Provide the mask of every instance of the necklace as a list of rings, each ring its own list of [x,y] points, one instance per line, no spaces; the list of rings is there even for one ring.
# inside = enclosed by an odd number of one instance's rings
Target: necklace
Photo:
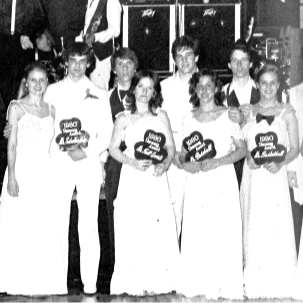
[[[278,101],[277,100],[271,105],[265,105],[261,103],[261,100],[259,103],[260,107],[264,108],[268,108],[273,107],[277,105]]]

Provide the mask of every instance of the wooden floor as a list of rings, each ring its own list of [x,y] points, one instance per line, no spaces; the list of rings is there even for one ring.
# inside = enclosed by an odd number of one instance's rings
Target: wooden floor
[[[8,297],[0,297],[0,302],[11,303],[67,303],[218,303],[259,303],[300,303],[303,301],[297,301],[288,299],[282,300],[273,299],[269,300],[242,300],[244,301],[236,300],[233,301],[229,300],[207,300],[203,297],[187,298],[176,295],[166,295],[156,296],[142,297],[120,296],[116,296],[102,295],[98,294],[92,297],[88,297],[82,294],[77,295],[59,296],[37,297],[16,297],[12,296]]]

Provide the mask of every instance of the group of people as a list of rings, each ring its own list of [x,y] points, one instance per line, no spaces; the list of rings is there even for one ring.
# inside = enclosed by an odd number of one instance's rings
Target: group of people
[[[86,294],[95,294],[100,254],[98,231],[98,208],[100,187],[104,179],[108,215],[112,272],[111,294],[154,295],[174,292],[190,297],[201,295],[209,299],[280,298],[303,297],[303,255],[297,259],[288,180],[300,177],[294,173],[288,175],[288,165],[303,154],[303,148],[294,106],[281,103],[278,92],[280,81],[280,70],[272,64],[265,64],[258,72],[255,81],[248,75],[251,64],[250,52],[244,40],[236,42],[230,54],[229,66],[233,73],[233,81],[223,89],[215,72],[210,68],[197,69],[198,43],[189,36],[177,37],[172,46],[172,55],[178,70],[174,75],[160,82],[155,71],[138,70],[138,60],[135,53],[127,48],[120,48],[110,57],[111,69],[116,75],[116,85],[109,93],[95,86],[85,75],[90,63],[90,43],[76,42],[67,50],[67,75],[65,79],[47,87],[47,72],[42,64],[35,62],[28,66],[21,83],[18,98],[10,103],[8,114],[8,165],[3,184],[0,208],[0,292],[26,295],[65,294],[68,263],[68,228],[71,197],[76,185],[79,214],[78,228],[81,253],[80,262],[81,276]]]

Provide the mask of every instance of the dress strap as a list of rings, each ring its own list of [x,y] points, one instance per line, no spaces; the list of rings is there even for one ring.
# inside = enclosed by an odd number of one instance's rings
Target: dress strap
[[[49,116],[51,116],[51,110],[52,108],[50,103],[48,103],[49,109]]]
[[[292,105],[288,103],[284,104],[284,105],[282,109],[278,115],[277,118],[283,119],[282,118],[285,113],[285,112],[289,112],[294,111],[294,109]]]
[[[127,119],[131,126],[133,123],[131,119],[130,120],[130,115],[129,111],[126,111],[125,109],[124,113]]]
[[[25,113],[27,113],[27,111],[21,103],[22,102],[15,101],[14,102],[18,103],[21,108],[22,108]]]

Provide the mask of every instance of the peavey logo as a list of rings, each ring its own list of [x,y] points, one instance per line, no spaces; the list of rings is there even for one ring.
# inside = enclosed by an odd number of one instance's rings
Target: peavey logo
[[[206,159],[210,159],[215,157],[216,155],[216,151],[215,146],[213,140],[208,139],[204,140],[203,141],[203,137],[200,132],[196,131],[193,131],[189,136],[184,138],[183,142],[183,146],[187,152],[185,159],[186,162],[200,162]]]
[[[85,148],[88,146],[88,142],[90,137],[89,133],[83,130],[81,130],[82,124],[81,126],[81,121],[77,118],[72,118],[70,119],[62,120],[59,125],[62,133],[60,134],[56,137],[56,142],[59,146],[60,151],[66,151],[68,147],[69,148],[77,146],[81,148]]]
[[[206,9],[203,14],[203,16],[215,16],[217,12],[215,9],[211,8],[212,9]]]
[[[143,10],[142,15],[142,17],[153,17],[155,13],[155,10],[149,9],[145,10]]]
[[[278,138],[276,133],[272,132],[267,132],[269,133],[261,133],[256,135],[255,140],[257,147],[255,148],[251,151],[251,155],[257,165],[262,165],[266,163],[273,162],[279,163],[284,161],[287,151],[284,145],[278,144]]]
[[[154,132],[153,130],[147,130],[144,135],[144,141],[137,142],[134,146],[134,155],[136,159],[141,160],[152,160],[152,164],[157,164],[161,163],[167,158],[168,154],[166,150],[164,147],[166,140],[165,135],[161,133]]]

